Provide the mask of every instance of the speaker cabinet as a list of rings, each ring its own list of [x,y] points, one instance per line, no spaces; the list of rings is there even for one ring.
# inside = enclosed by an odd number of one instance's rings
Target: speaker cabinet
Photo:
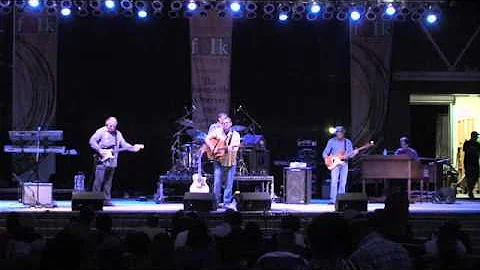
[[[344,194],[337,194],[335,206],[335,210],[339,212],[343,212],[347,210],[351,209],[363,212],[368,210],[367,206],[368,204],[368,198],[366,194],[362,193],[346,193]]]
[[[237,211],[267,211],[271,209],[271,195],[267,192],[243,192],[236,195],[237,203]]]
[[[284,168],[284,199],[285,203],[290,204],[307,204],[311,203],[312,193],[312,172],[311,168]]]
[[[268,175],[270,172],[270,152],[265,149],[257,149],[249,147],[242,147],[240,153],[247,168],[250,175]]]
[[[103,192],[74,192],[72,193],[72,197],[71,206],[73,211],[77,211],[82,209],[86,207],[89,208],[94,211],[102,211],[105,198],[105,196]]]
[[[52,196],[53,190],[52,192],[53,187],[52,183],[30,182],[24,182],[22,190],[22,203],[28,205],[36,205],[37,203],[40,205],[48,205],[52,204]]]
[[[189,211],[207,212],[211,211],[215,211],[217,208],[217,203],[215,197],[213,193],[196,193],[186,192],[183,199],[184,205],[184,210]]]

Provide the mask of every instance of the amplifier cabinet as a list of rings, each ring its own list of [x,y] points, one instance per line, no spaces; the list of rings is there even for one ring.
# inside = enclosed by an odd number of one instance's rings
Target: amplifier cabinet
[[[288,204],[307,204],[311,203],[312,193],[312,171],[310,167],[304,168],[288,168],[284,168],[284,202]]]
[[[52,183],[38,182],[24,182],[22,189],[22,203],[26,205],[36,205],[37,203],[41,205],[47,205],[52,204],[52,199],[53,187]]]

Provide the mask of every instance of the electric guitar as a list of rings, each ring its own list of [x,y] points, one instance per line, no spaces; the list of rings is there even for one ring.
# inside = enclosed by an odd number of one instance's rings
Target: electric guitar
[[[332,155],[327,156],[325,159],[325,163],[327,167],[329,170],[333,170],[335,168],[344,164],[347,162],[350,157],[346,156],[343,152],[342,154]],[[369,148],[374,146],[375,145],[373,141],[372,141],[360,147],[353,150],[359,152],[361,151]]]
[[[131,147],[125,147],[117,149],[108,148],[106,149],[100,149],[98,153],[96,155],[97,160],[100,162],[104,162],[108,160],[113,159],[117,153],[124,151],[131,151],[136,152],[142,149],[144,149],[144,145],[142,144],[136,144]]]
[[[198,163],[198,169],[197,173],[193,174],[192,179],[192,184],[190,185],[189,192],[194,193],[208,193],[210,192],[209,187],[206,181],[206,177],[202,177],[202,171],[201,160],[204,152],[201,148],[200,151],[202,152],[200,152],[197,163]]]

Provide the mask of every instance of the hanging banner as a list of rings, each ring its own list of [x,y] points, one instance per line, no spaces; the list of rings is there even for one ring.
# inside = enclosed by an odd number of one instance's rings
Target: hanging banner
[[[360,143],[364,143],[372,139],[376,140],[379,144],[383,139],[383,129],[386,118],[390,86],[391,70],[392,32],[392,22],[385,20],[372,21],[364,20],[360,25],[351,21],[350,26],[351,58],[350,64],[351,88],[351,130],[352,139],[355,144]]]
[[[193,16],[190,20],[191,58],[191,69],[192,91],[193,114],[192,119],[200,130],[206,131],[211,123],[215,122],[218,113],[223,112],[229,113],[231,95],[230,88],[231,45],[232,33],[232,18],[228,16],[222,17],[218,16],[214,10],[208,12],[207,16]]]
[[[54,127],[55,119],[57,96],[56,78],[57,74],[57,17],[44,14],[34,14],[22,13],[15,16],[15,28],[13,68],[12,120],[12,129],[25,131],[41,129],[45,130]],[[55,155],[41,155],[38,168],[34,154],[19,154],[13,156],[13,172],[18,181],[27,181],[36,180],[47,181],[55,172]],[[36,179],[37,168],[40,179]],[[26,144],[35,145],[34,141]]]

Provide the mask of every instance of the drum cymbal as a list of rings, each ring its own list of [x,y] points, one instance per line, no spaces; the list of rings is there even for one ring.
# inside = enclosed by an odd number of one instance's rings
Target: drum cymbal
[[[233,126],[232,127],[232,128],[234,131],[241,132],[245,131],[247,128],[247,127],[240,125],[235,125]]]
[[[194,124],[192,120],[188,119],[179,119],[181,120],[177,120],[176,123],[182,126],[187,127],[194,127]]]
[[[206,137],[206,133],[203,132],[198,130],[192,129],[188,130],[185,132],[194,139],[197,140],[201,140],[203,141]]]

